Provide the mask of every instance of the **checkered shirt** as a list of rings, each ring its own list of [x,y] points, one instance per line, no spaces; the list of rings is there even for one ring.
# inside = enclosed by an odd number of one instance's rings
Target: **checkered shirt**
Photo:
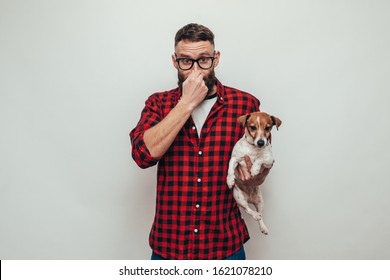
[[[143,140],[144,131],[158,123],[175,107],[179,100],[181,93],[179,88],[168,91],[153,94],[147,99],[138,124],[130,133],[133,159],[142,169],[158,164],[156,203],[155,216],[149,238],[150,245],[154,252],[167,259],[223,259],[235,253],[250,237],[244,221],[230,189],[226,185],[228,163],[234,145],[245,132],[236,120],[239,116],[259,110],[260,103],[258,99],[249,94],[230,87],[223,86],[218,80],[217,85],[217,100],[210,112],[204,124],[199,138],[191,116],[187,121],[166,153],[160,160],[154,159],[150,154]]]

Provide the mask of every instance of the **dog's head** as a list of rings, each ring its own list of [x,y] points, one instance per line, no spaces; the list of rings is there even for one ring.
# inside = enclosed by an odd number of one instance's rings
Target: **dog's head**
[[[271,133],[272,128],[274,125],[278,129],[282,122],[279,118],[275,117],[263,112],[256,112],[241,116],[238,118],[238,122],[245,127],[245,133],[247,141],[252,144],[260,148],[264,147],[270,143]]]

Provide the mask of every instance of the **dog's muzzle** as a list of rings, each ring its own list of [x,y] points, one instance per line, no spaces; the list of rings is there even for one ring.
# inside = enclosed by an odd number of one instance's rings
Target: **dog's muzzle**
[[[256,143],[256,146],[260,148],[264,147],[266,143],[265,142],[263,139],[259,139]]]

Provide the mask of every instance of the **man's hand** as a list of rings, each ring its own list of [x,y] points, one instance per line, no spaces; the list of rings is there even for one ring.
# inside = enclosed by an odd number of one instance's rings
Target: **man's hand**
[[[194,70],[183,83],[181,102],[188,104],[192,110],[196,108],[204,99],[207,95],[208,89],[204,81],[202,73],[198,70]]]
[[[245,160],[247,167],[248,168],[245,168],[240,165],[238,165],[235,171],[236,183],[237,184],[242,186],[246,186],[261,185],[264,181],[268,174],[270,170],[270,168],[265,168],[257,175],[253,177],[251,176],[250,172],[252,165],[252,163],[249,157],[250,156],[245,155]]]
[[[202,71],[194,70],[184,82],[183,85],[182,96],[180,101],[168,114],[161,122],[145,131],[144,136],[144,141],[152,157],[159,159],[164,155],[171,145],[187,120],[193,111],[204,99],[207,94],[208,90],[203,79]]]

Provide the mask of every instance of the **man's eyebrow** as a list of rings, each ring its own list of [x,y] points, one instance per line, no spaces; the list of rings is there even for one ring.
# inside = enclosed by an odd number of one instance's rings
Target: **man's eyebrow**
[[[178,57],[185,58],[191,58],[191,56],[186,54],[180,54],[182,55],[178,55]]]
[[[198,57],[198,58],[203,57],[211,57],[214,55],[209,53],[209,52],[203,52],[199,54]],[[192,56],[187,54],[182,54],[179,56],[178,54],[177,57],[184,58],[192,58]]]

